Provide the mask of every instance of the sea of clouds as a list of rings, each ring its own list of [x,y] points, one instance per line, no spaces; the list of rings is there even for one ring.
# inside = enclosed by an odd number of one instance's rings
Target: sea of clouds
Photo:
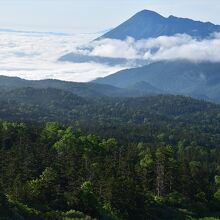
[[[71,35],[48,33],[43,33],[8,31],[0,31],[0,75],[17,76],[26,79],[57,79],[69,81],[83,82],[91,80],[97,77],[102,77],[115,72],[122,68],[114,65],[113,67],[97,63],[78,63],[58,62],[59,57],[74,50],[74,48],[86,43],[95,37],[89,34]]]
[[[103,77],[125,68],[130,68],[129,63],[125,65],[110,66],[105,64],[92,62],[82,63],[60,62],[57,60],[63,55],[72,52],[82,55],[91,56],[96,56],[114,58],[137,59],[141,59],[152,62],[162,60],[186,59],[195,62],[201,62],[205,61],[216,62],[220,62],[220,33],[213,33],[208,39],[198,40],[186,35],[177,35],[169,37],[163,36],[153,39],[135,41],[135,40],[129,37],[125,40],[102,39],[98,41],[92,41],[96,36],[86,34],[82,35],[73,35],[46,33],[18,32],[0,31],[0,75],[15,76],[27,79],[46,79],[50,78],[71,81],[82,82],[89,81],[98,77]]]

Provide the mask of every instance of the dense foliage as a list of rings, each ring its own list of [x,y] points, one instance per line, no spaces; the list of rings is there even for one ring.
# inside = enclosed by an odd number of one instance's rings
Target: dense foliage
[[[1,215],[12,216],[8,219],[31,219],[52,219],[65,219],[69,216],[83,218],[87,215],[99,219],[189,219],[189,215],[207,215],[211,212],[217,212],[220,207],[219,186],[220,188],[220,149],[216,146],[211,149],[204,146],[199,146],[194,143],[188,146],[185,141],[180,141],[175,147],[158,141],[156,148],[148,143],[141,143],[121,145],[114,139],[103,139],[93,135],[84,135],[79,131],[75,131],[70,127],[62,126],[56,123],[48,123],[44,126],[19,123],[2,122],[0,125],[1,143],[0,155],[1,159]]]
[[[147,142],[155,145],[155,142],[161,141],[167,144],[173,144],[177,145],[180,139],[187,141],[187,144],[194,142],[199,145],[210,147],[216,146],[220,141],[220,106],[215,104],[210,103],[180,96],[162,96],[131,98],[109,98],[105,97],[99,98],[83,98],[66,91],[48,88],[49,89],[42,89],[24,88],[0,94],[0,118],[10,121],[23,121],[41,122],[56,121],[65,124],[72,125],[76,128],[80,128],[84,132],[91,134],[97,134],[102,137],[114,137],[121,143],[129,143]]]
[[[35,89],[28,88],[2,93],[0,97],[1,106],[0,116],[3,120],[0,125],[0,219],[101,219],[105,220],[162,219],[192,219],[207,216],[219,217],[220,199],[220,107],[214,104],[179,96],[164,96],[133,98],[82,98],[65,91],[54,89]]]

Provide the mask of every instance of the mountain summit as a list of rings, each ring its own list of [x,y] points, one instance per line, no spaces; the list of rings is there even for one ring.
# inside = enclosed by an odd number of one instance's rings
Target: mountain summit
[[[139,12],[129,19],[114,29],[108,32],[99,38],[98,39],[106,38],[117,39],[123,40],[130,36],[137,40],[143,39],[154,38],[161,36],[172,36],[176,34],[187,34],[193,37],[201,39],[208,37],[211,33],[216,32],[220,32],[220,25],[216,25],[209,22],[196,21],[186,18],[179,18],[174,16],[170,16],[167,18],[162,16],[156,12],[147,10],[144,10]]]

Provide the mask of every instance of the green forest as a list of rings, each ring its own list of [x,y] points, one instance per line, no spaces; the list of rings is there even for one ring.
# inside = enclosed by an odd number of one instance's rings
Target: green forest
[[[158,96],[133,98],[81,97],[66,91],[55,89],[40,89],[27,88],[8,91],[2,91],[0,95],[0,164],[0,220],[90,220],[94,219],[101,220],[165,220],[220,219],[220,106],[213,103],[181,96],[162,95]]]

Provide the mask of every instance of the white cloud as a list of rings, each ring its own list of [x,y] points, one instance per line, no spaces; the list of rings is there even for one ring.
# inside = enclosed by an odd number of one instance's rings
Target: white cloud
[[[183,59],[187,59],[193,61],[207,61],[220,62],[220,33],[214,33],[209,39],[199,40],[194,39],[188,35],[184,34],[178,34],[174,36],[163,36],[146,40],[142,40],[136,41],[132,38],[128,38],[125,40],[103,39],[98,41],[92,42],[87,45],[86,49],[81,48],[76,52],[83,54],[94,56],[114,57],[118,58],[135,59],[144,59],[154,61],[158,60]]]
[[[91,41],[95,37],[88,35],[57,35],[42,33],[18,33],[0,32],[0,75],[17,76],[27,79],[41,79],[50,78],[71,81],[85,82],[99,77],[103,77],[118,71],[122,69],[131,67],[131,63],[126,66],[110,66],[99,63],[81,63],[59,62],[57,61],[59,57],[72,51],[76,53],[93,56],[101,56],[115,58],[139,59],[155,61],[162,60],[185,59],[197,62],[200,61],[207,61],[220,62],[220,33],[213,34],[209,39],[201,40],[196,40],[187,35],[177,35],[170,37],[163,36],[153,39],[135,41],[134,39],[128,38],[124,41],[119,40],[105,39],[97,41]],[[89,40],[91,42],[86,44]]]
[[[97,77],[102,77],[118,71],[122,68],[118,66],[112,67],[96,63],[75,63],[59,62],[57,61],[59,57],[71,51],[76,47],[87,42],[95,37],[94,36],[86,35],[77,35],[73,36],[69,35],[57,35],[42,33],[38,33],[0,32],[0,75],[15,76],[27,79],[43,79],[50,78],[71,81],[82,82],[91,80]]]
[[[153,54],[150,54],[150,59],[155,60],[162,60],[185,59],[196,62],[208,61],[215,62],[220,62],[220,35],[216,33],[213,37],[213,38],[202,40],[188,39],[190,40],[182,44],[176,45],[175,44],[168,47],[165,47],[161,46],[157,52]],[[181,41],[183,36],[179,36],[179,40]],[[149,54],[146,55],[149,57]]]
[[[118,40],[104,39],[99,41],[95,41],[91,43],[92,49],[90,54],[88,55],[99,56],[115,58],[121,58],[134,59],[138,56],[137,52],[138,52],[135,46],[136,42],[131,38],[126,38],[128,39],[124,41]]]

